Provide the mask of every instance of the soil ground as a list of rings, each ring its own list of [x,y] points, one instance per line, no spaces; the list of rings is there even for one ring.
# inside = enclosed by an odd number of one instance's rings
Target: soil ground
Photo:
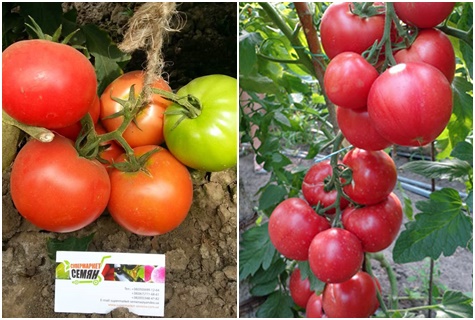
[[[240,234],[251,225],[257,215],[256,211],[259,197],[258,190],[268,182],[271,173],[259,174],[254,172],[253,153],[245,153],[240,157],[239,168],[239,212]],[[471,293],[473,289],[472,275],[473,271],[473,256],[471,252],[459,248],[454,255],[447,257],[441,256],[436,262],[435,282],[439,287]],[[427,279],[429,272],[429,261],[425,260],[421,262],[402,264],[397,264],[392,261],[392,246],[383,251],[386,258],[392,265],[397,276],[399,296],[407,297],[410,292],[421,292],[422,288],[426,288]],[[255,317],[255,312],[265,299],[253,297],[248,293],[248,285],[245,281],[240,283],[239,301],[240,305],[239,317]],[[382,288],[382,292],[389,292],[389,283],[386,273],[377,263],[373,262],[373,271],[380,281]],[[417,300],[400,300],[399,307],[404,308],[419,305],[425,302]],[[461,191],[464,190],[461,184],[444,181],[437,181],[437,186],[449,186]],[[419,176],[399,170],[398,175],[426,183],[429,183]],[[299,158],[291,158],[295,166],[311,166],[313,162]],[[405,190],[414,205],[418,201],[428,199]],[[403,157],[396,157],[395,161],[398,168],[409,159]],[[402,199],[401,194],[397,188],[393,191]],[[403,225],[401,231],[405,230]]]
[[[2,174],[2,316],[19,318],[30,317],[50,318],[57,317],[138,317],[124,309],[117,309],[107,315],[54,313],[55,275],[55,263],[49,259],[46,247],[46,239],[63,239],[70,236],[81,237],[95,233],[89,251],[160,253],[166,256],[166,280],[165,317],[236,317],[237,313],[237,168],[217,173],[194,173],[194,200],[188,217],[177,229],[165,235],[153,237],[138,236],[124,230],[115,223],[107,212],[89,226],[79,231],[66,234],[46,232],[35,227],[21,217],[14,207],[9,191],[9,171]],[[171,87],[175,90],[199,76],[219,73],[236,77],[237,46],[236,3],[208,3],[181,3],[177,8],[186,21],[185,27],[178,33],[173,34],[168,41],[165,50],[166,69]],[[93,23],[110,32],[112,39],[121,41],[129,15],[123,14],[135,10],[141,3],[65,3],[65,7],[76,6],[81,23]],[[124,71],[143,69],[145,53],[136,52]]]

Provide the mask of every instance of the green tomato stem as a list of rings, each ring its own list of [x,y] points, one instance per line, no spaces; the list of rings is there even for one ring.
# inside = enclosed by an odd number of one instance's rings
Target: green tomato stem
[[[39,141],[47,143],[52,141],[54,137],[54,133],[47,129],[41,127],[31,126],[22,123],[13,118],[2,110],[2,121],[10,125],[17,127]]]
[[[184,111],[180,111],[176,114],[181,114],[186,116],[191,119],[197,118],[201,114],[202,106],[198,98],[197,98],[192,95],[183,96],[179,96],[171,92],[156,88],[152,88],[152,93],[158,94],[164,98],[173,102],[182,107]],[[165,112],[165,114],[175,114],[168,112],[170,113]]]

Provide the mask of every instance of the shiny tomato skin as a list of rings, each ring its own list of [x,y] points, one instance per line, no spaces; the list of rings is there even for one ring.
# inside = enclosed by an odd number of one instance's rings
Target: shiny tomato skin
[[[364,256],[360,240],[353,234],[345,229],[337,228],[330,228],[319,233],[315,236],[310,245],[308,258],[311,270],[317,278],[326,283],[340,283],[348,280],[356,274],[362,265]]]
[[[394,2],[394,8],[397,16],[405,23],[421,28],[433,28],[446,19],[450,14],[455,6],[455,2]]]
[[[305,200],[298,198],[289,198],[280,203],[273,211],[269,219],[268,231],[270,239],[277,251],[287,258],[302,261],[308,260],[308,249],[313,238],[320,232],[331,227],[329,223],[324,217],[318,215],[309,205]]]
[[[313,292],[307,302],[306,309],[306,318],[321,318],[326,317],[323,311],[322,294],[318,295],[317,294]]]
[[[368,111],[372,124],[382,137],[395,144],[403,146],[423,146],[435,140],[444,129],[449,121],[452,113],[452,90],[450,84],[444,75],[437,68],[425,63],[409,62],[395,65],[380,75],[373,84],[368,97]]]
[[[449,82],[452,82],[455,74],[456,63],[454,50],[451,42],[447,36],[443,32],[436,29],[424,29],[419,31],[415,40],[409,48],[400,50],[395,53],[394,57],[397,63],[418,62],[423,62],[432,65],[441,71],[446,77]]]
[[[328,65],[324,75],[324,85],[325,91],[329,99],[337,106],[345,108],[356,109],[365,108],[367,104],[367,98],[371,87],[373,83],[379,75],[376,69],[359,54],[352,52],[343,52],[334,57]]]
[[[337,195],[337,190],[325,191],[325,184],[326,180],[331,178],[332,172],[332,167],[329,160],[326,161],[322,161],[313,165],[307,172],[302,183],[302,192],[304,197],[311,206],[316,206],[318,203],[323,209],[335,203]],[[342,198],[340,200],[340,209],[344,209],[349,203],[346,199]],[[330,214],[335,213],[335,209],[329,209],[326,213]]]
[[[88,59],[77,50],[70,46],[45,40],[34,39],[15,42],[4,50],[2,54],[2,109],[17,120],[28,125],[44,127],[50,129],[62,128],[73,124],[81,119],[88,111],[96,95],[97,82],[94,68]]]
[[[367,318],[374,313],[377,302],[376,282],[367,272],[359,271],[350,279],[342,283],[335,283],[326,285],[322,295],[323,308],[328,318]]]
[[[314,293],[310,288],[310,282],[308,278],[303,279],[302,281],[300,269],[295,268],[290,276],[289,283],[289,291],[292,298],[295,304],[303,308],[305,308],[307,304],[308,298]]]
[[[375,43],[376,40],[381,40],[384,32],[384,15],[378,15],[367,18],[361,18],[350,11],[350,2],[335,3],[330,5],[323,14],[320,31],[322,45],[327,56],[332,59],[340,53],[349,51],[361,54]]]
[[[382,137],[376,130],[371,122],[366,108],[355,110],[338,107],[336,109],[337,120],[340,130],[348,141],[350,143],[354,146],[361,149],[375,151],[384,149],[392,145],[392,143]]]
[[[132,148],[145,145],[161,145],[164,141],[163,126],[164,116],[164,112],[171,102],[157,94],[153,94],[151,103],[138,113],[134,121],[131,122],[123,134],[124,138]],[[101,111],[100,118],[105,129],[109,132],[116,130],[122,124],[123,120],[123,116],[107,119],[105,118],[122,110],[122,106],[110,97],[115,97],[124,100],[128,100],[130,88],[134,84],[135,95],[138,96],[143,88],[143,83],[145,74],[141,71],[132,71],[122,75],[116,79],[105,89],[100,98],[101,102]],[[151,87],[171,92],[171,89],[166,81],[161,77]]]
[[[349,151],[344,157],[342,162],[352,170],[352,182],[343,187],[343,191],[354,201],[359,204],[370,205],[380,202],[386,199],[389,194],[393,191],[397,181],[397,171],[395,163],[388,154],[383,151],[370,151],[356,148]]]
[[[55,129],[54,131],[65,137],[74,141],[77,139],[82,128],[81,122],[79,121],[67,127],[66,127]],[[90,107],[88,112],[91,116],[92,119],[95,125],[98,122],[100,114],[100,100],[98,96],[96,94],[96,97]]]
[[[111,194],[108,209],[114,220],[125,229],[138,235],[149,236],[162,235],[175,229],[185,220],[191,207],[193,196],[193,186],[191,177],[186,167],[177,160],[169,151],[158,146],[150,145],[133,148],[135,155],[140,156],[149,151],[157,148],[160,149],[147,160],[144,170],[136,172],[124,172],[114,169],[110,172]],[[123,162],[125,157],[121,156],[116,162]]]
[[[166,143],[171,153],[187,166],[194,169],[211,172],[221,171],[233,167],[237,164],[238,118],[238,88],[236,79],[225,75],[214,74],[196,78],[178,90],[177,95],[183,97],[191,95],[201,102],[201,112],[196,118],[185,118],[181,121],[182,115],[171,114],[176,111],[183,111],[182,107],[175,103],[169,107],[170,113],[165,115],[164,126],[164,131]]]
[[[78,230],[88,225],[98,218],[106,208],[110,193],[110,182],[105,168],[96,160],[89,160],[81,157],[77,154],[72,141],[57,134],[51,143],[42,143],[36,140],[31,140],[20,150],[13,165],[10,179],[11,195],[16,208],[23,217],[39,228],[55,232],[70,232]]]
[[[399,198],[392,192],[387,199],[377,204],[359,208],[349,207],[342,212],[342,219],[343,227],[357,236],[361,243],[365,252],[378,252],[385,249],[390,246],[397,236],[401,226],[403,217],[402,207]]]

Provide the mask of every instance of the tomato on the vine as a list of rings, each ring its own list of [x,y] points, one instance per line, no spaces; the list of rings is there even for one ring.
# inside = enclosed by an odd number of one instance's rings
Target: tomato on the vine
[[[343,187],[343,191],[354,201],[359,204],[368,205],[375,204],[384,200],[393,190],[397,181],[397,171],[395,163],[387,153],[383,151],[371,151],[355,148],[345,155],[342,162],[352,170],[352,182]]]
[[[177,97],[190,97],[196,106],[189,110],[185,110],[181,105],[174,103],[168,108],[164,122],[164,133],[167,146],[174,156],[190,168],[207,171],[221,171],[235,166],[237,162],[237,142],[238,138],[237,125],[238,116],[237,107],[238,96],[236,79],[223,75],[209,75],[194,79],[177,92]]]
[[[402,146],[423,146],[435,140],[444,129],[449,121],[452,113],[452,90],[449,82],[442,72],[430,65],[425,63],[408,62],[395,65],[381,74],[373,84],[368,97],[368,112],[372,123],[376,130],[387,140]]]
[[[324,316],[323,306],[322,299],[322,294],[317,295],[317,294],[313,292],[307,302],[306,307],[306,318],[323,318]]]
[[[108,209],[114,220],[125,229],[139,235],[152,236],[164,234],[178,227],[185,219],[190,209],[193,198],[193,184],[187,168],[182,164],[167,150],[157,146],[149,145],[134,148],[134,155],[139,157],[154,149],[159,149],[148,158],[143,169],[136,172],[125,172],[114,169],[110,172],[111,192]],[[118,163],[125,161],[125,155],[116,159]]]
[[[364,256],[362,246],[360,240],[353,234],[345,229],[337,228],[330,228],[319,233],[315,236],[310,245],[308,253],[308,259],[310,267],[315,276],[322,281],[328,283],[337,283],[347,281],[356,274],[362,265]]]
[[[377,285],[375,280],[367,272],[359,271],[350,279],[341,283],[332,283],[326,285],[322,295],[323,309],[328,318],[367,318],[375,312],[378,303],[377,296]]]
[[[325,91],[329,99],[337,106],[346,108],[355,109],[365,108],[367,104],[367,100],[370,89],[373,83],[379,75],[376,69],[359,54],[352,52],[343,52],[334,57],[328,65],[324,75],[324,85]]]
[[[308,171],[305,176],[302,185],[302,192],[304,197],[311,206],[314,206],[320,204],[321,208],[327,208],[335,203],[337,196],[337,190],[334,189],[330,190],[326,190],[326,185],[331,178],[332,172],[332,167],[330,161],[322,161],[313,165]],[[342,198],[340,200],[340,209],[344,209],[349,203],[346,199]],[[335,213],[335,209],[333,208],[325,212],[329,214]]]
[[[287,258],[302,261],[308,260],[308,250],[311,242],[315,235],[324,230],[330,228],[329,222],[323,217],[318,215],[313,209],[305,200],[298,198],[289,198],[280,203],[273,211],[269,219],[268,231],[270,239],[277,251]]]
[[[454,50],[451,42],[447,36],[443,32],[436,29],[424,29],[419,31],[416,38],[409,48],[400,50],[395,53],[394,57],[397,63],[418,62],[422,62],[427,63],[437,68],[445,75],[449,82],[452,82],[455,74],[456,63]]]
[[[360,54],[372,46],[376,40],[381,40],[384,32],[384,15],[377,15],[370,17],[360,17],[351,12],[351,2],[342,2],[340,3],[333,3],[327,8],[322,17],[320,31],[322,45],[327,55],[330,59],[334,58],[337,54],[348,51]]]
[[[342,222],[345,229],[356,235],[361,242],[365,252],[378,252],[389,247],[397,236],[400,229],[403,217],[402,206],[397,196],[392,192],[386,199],[377,204],[359,208],[355,207],[349,207],[342,212]]]
[[[355,110],[345,108],[337,107],[336,110],[337,121],[340,129],[346,139],[354,146],[361,149],[375,151],[384,149],[390,146],[392,143],[382,137],[376,130],[371,122],[366,108]]]
[[[165,109],[172,103],[157,94],[152,94],[152,101],[141,109],[133,120],[124,132],[122,136],[132,148],[145,145],[161,145],[164,141],[163,126]],[[137,97],[142,90],[144,81],[145,73],[141,71],[132,71],[122,75],[116,79],[105,89],[100,98],[101,102],[101,120],[103,125],[109,133],[120,127],[124,119],[123,115],[116,117],[110,118],[110,116],[122,110],[123,106],[111,98],[118,98],[122,100],[128,100],[131,86],[134,86],[134,92]],[[156,88],[171,92],[171,89],[166,81],[162,77],[152,84],[152,88]]]
[[[456,2],[394,2],[394,8],[397,16],[403,21],[408,24],[413,25],[419,28],[433,28],[446,19],[450,14],[454,8]]]
[[[78,230],[88,225],[98,218],[107,206],[111,189],[109,178],[106,169],[96,160],[90,160],[80,157],[75,149],[72,141],[57,134],[50,143],[43,143],[36,140],[30,140],[19,152],[12,168],[10,180],[11,195],[16,208],[23,217],[39,228],[55,232],[70,232]]]
[[[43,127],[50,129],[62,128],[78,122],[88,111],[96,96],[97,82],[94,67],[82,53],[70,46],[45,40],[34,39],[15,42],[4,50],[2,54],[2,107],[5,112],[18,121],[28,125]]]
[[[314,293],[310,288],[310,282],[308,278],[302,280],[301,273],[299,268],[295,268],[290,276],[289,283],[289,291],[292,298],[296,305],[301,306],[299,307],[305,308],[309,297]]]

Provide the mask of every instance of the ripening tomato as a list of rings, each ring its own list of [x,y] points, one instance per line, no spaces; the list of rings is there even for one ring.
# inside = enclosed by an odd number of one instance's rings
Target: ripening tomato
[[[413,25],[419,28],[433,28],[446,19],[450,14],[455,6],[455,2],[394,2],[394,8],[397,16],[403,21],[408,24]]]
[[[454,79],[456,65],[454,49],[450,40],[443,32],[436,29],[424,29],[419,31],[415,40],[409,48],[400,50],[395,53],[394,57],[397,63],[418,62],[423,62],[431,65],[437,68],[445,75],[450,83]]]
[[[376,282],[367,272],[359,271],[350,279],[341,283],[334,283],[326,285],[322,295],[323,309],[328,318],[367,318],[374,313],[377,308],[378,301],[377,298],[377,287]]]
[[[2,106],[3,110],[18,121],[28,125],[43,127],[50,129],[62,128],[78,122],[88,111],[96,96],[97,82],[94,68],[88,59],[77,50],[70,46],[45,40],[34,39],[15,42],[4,50],[2,54]]]
[[[306,309],[306,318],[321,318],[326,317],[323,311],[322,294],[318,295],[316,293],[312,293],[310,297],[307,302]]]
[[[324,85],[325,91],[329,99],[337,106],[345,108],[356,109],[365,108],[367,104],[367,100],[370,89],[373,83],[379,75],[376,69],[359,54],[352,52],[343,52],[334,57],[328,65],[324,75]]]
[[[335,2],[330,5],[323,14],[320,31],[322,45],[327,56],[332,59],[340,53],[349,51],[360,54],[372,46],[377,41],[382,39],[384,31],[384,15],[377,15],[370,17],[360,17],[352,13],[350,9],[352,5],[350,2]]]
[[[151,102],[139,111],[134,121],[132,121],[124,132],[122,136],[132,148],[145,145],[161,145],[164,141],[163,125],[164,119],[164,112],[171,102],[157,94],[153,94]],[[123,122],[123,116],[104,119],[122,110],[123,106],[111,98],[113,97],[128,101],[131,86],[134,85],[135,95],[139,95],[143,87],[145,73],[141,71],[132,71],[122,75],[116,79],[105,89],[100,98],[101,102],[101,120],[103,125],[108,132],[116,130]],[[166,81],[162,77],[151,86],[155,88],[171,92],[171,89]]]
[[[134,148],[134,153],[138,157],[154,149],[159,149],[147,160],[144,169],[136,172],[122,172],[115,168],[110,172],[111,192],[108,209],[114,220],[125,229],[136,234],[146,236],[152,236],[164,234],[178,227],[185,219],[190,209],[193,198],[193,184],[187,168],[182,164],[167,150],[157,146],[149,145]],[[115,161],[120,162],[125,161],[125,155]]]
[[[395,144],[403,146],[423,146],[435,140],[444,129],[449,121],[452,113],[452,90],[449,82],[442,72],[430,65],[425,63],[408,62],[396,65],[388,69],[377,78],[370,91],[368,98],[368,111],[372,124],[382,137]]]
[[[332,167],[330,161],[322,161],[313,165],[308,171],[305,176],[302,185],[302,192],[304,197],[311,206],[314,206],[320,204],[321,208],[326,208],[335,203],[337,196],[337,192],[335,189],[331,190],[326,190],[326,185],[331,178],[332,174]],[[342,198],[340,200],[340,209],[344,209],[349,203],[346,199]],[[326,213],[330,214],[335,213],[335,209],[329,209]]]
[[[403,217],[402,206],[397,196],[392,192],[386,199],[377,204],[358,208],[354,207],[349,207],[342,212],[342,222],[345,229],[356,235],[361,242],[365,252],[378,252],[385,249],[390,246],[397,236],[401,226]]]
[[[308,259],[310,267],[315,276],[322,281],[328,283],[340,283],[348,280],[356,274],[362,265],[364,256],[362,246],[360,240],[353,234],[345,229],[337,228],[330,228],[319,233],[315,236],[310,245],[308,253]]]
[[[90,160],[80,157],[75,149],[72,141],[57,134],[50,143],[43,143],[36,140],[30,140],[19,152],[12,168],[10,180],[11,195],[16,208],[23,217],[39,228],[55,232],[70,232],[78,230],[88,225],[98,218],[106,207],[111,189],[109,178],[106,169],[96,160]]]
[[[355,110],[337,107],[336,110],[337,121],[340,129],[343,134],[348,141],[350,143],[354,146],[361,149],[375,151],[384,149],[390,146],[392,143],[383,138],[376,130],[371,122],[366,108]]]
[[[343,159],[343,164],[347,165],[352,171],[352,182],[343,187],[343,191],[354,201],[359,204],[368,205],[375,204],[384,200],[393,190],[397,181],[397,171],[395,163],[388,154],[383,151],[371,151],[355,148],[347,153]]]
[[[301,273],[299,268],[295,268],[290,276],[289,283],[289,291],[292,298],[295,304],[303,308],[305,308],[307,304],[309,297],[314,293],[310,288],[310,281],[308,278],[302,279],[301,277]]]
[[[289,198],[280,203],[273,211],[269,219],[268,231],[270,239],[277,251],[287,258],[302,261],[308,260],[308,249],[313,238],[320,232],[331,227],[329,223],[324,217],[318,215],[309,205],[305,200],[298,198]]]

